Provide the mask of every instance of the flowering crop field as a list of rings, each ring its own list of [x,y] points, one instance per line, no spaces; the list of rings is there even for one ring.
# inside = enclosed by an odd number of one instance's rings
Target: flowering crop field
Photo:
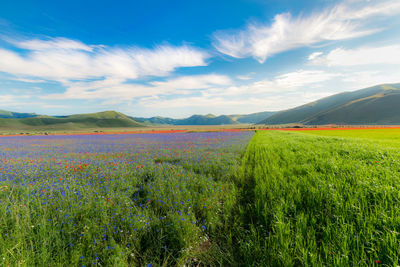
[[[226,235],[225,229],[233,224],[232,215],[236,199],[236,191],[232,180],[240,168],[240,160],[253,132],[215,132],[211,133],[134,134],[89,136],[81,135],[5,137],[0,138],[0,266],[103,266],[210,265],[231,263],[229,251],[224,251],[232,238]]]

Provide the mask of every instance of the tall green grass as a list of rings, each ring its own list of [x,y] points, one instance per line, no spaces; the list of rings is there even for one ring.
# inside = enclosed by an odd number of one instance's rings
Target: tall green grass
[[[387,128],[385,129],[364,129],[342,130],[322,130],[302,131],[302,133],[307,134],[323,136],[342,137],[347,138],[352,137],[350,138],[365,139],[374,140],[391,147],[400,146],[400,128]]]
[[[296,133],[267,131],[256,133],[249,145],[243,161],[243,169],[237,181],[237,186],[241,197],[238,201],[238,209],[242,231],[236,232],[239,245],[236,251],[236,261],[244,265],[273,266],[318,266],[322,265],[355,266],[382,264],[389,266],[399,265],[400,249],[400,151],[396,148],[380,145],[368,140],[324,137]]]

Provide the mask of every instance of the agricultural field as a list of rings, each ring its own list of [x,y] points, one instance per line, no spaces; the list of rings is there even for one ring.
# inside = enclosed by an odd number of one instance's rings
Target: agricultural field
[[[400,254],[400,152],[398,148],[398,130],[359,130],[341,131],[310,131],[294,132],[272,131],[257,132],[250,143],[243,162],[242,187],[242,217],[249,220],[244,224],[247,234],[243,235],[242,242],[248,246],[241,252],[247,266],[252,264],[267,266],[322,266],[362,266],[371,265],[398,266]],[[381,143],[375,139],[383,139]]]
[[[362,129],[332,130],[314,130],[308,131],[306,130],[301,132],[303,133],[322,136],[327,136],[349,138],[353,138],[362,139],[367,142],[371,141],[375,143],[377,142],[382,145],[387,145],[385,146],[391,147],[400,146],[400,128],[379,128],[377,129]]]
[[[230,131],[193,133],[185,132],[141,134],[16,136],[0,137],[0,266],[322,266],[353,266],[374,265],[395,266],[400,264],[400,210],[398,206],[400,198],[400,155],[397,129],[310,131]]]
[[[210,133],[133,134],[107,135],[76,135],[5,137],[0,138],[0,266],[138,266],[218,264],[231,261],[221,245],[227,214],[233,204],[235,194],[233,185],[230,181],[240,165],[240,159],[253,132],[217,132]]]

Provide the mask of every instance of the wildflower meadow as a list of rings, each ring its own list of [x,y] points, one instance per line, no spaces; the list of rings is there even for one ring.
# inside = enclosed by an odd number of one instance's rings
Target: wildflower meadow
[[[134,266],[211,263],[224,254],[212,238],[213,233],[224,228],[224,212],[232,203],[232,186],[230,179],[238,165],[238,161],[253,133],[247,132],[216,132],[212,133],[170,133],[160,134],[80,135],[5,137],[0,139],[0,265],[9,266]]]

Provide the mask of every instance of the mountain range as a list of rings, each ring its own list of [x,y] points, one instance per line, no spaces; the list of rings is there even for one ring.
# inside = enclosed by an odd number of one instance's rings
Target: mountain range
[[[351,92],[347,92],[341,93],[328,97],[291,109],[278,112],[260,122],[260,124],[282,124],[299,123],[307,125],[345,124],[380,125],[387,125],[400,124],[400,83],[398,84],[389,84],[379,85]]]
[[[276,112],[270,112],[262,112],[243,115],[224,115],[216,116],[212,114],[204,115],[193,115],[187,118],[181,119],[175,119],[163,117],[159,117],[143,118],[133,117],[132,119],[138,122],[146,124],[155,124],[184,125],[217,125],[240,124],[254,124],[274,114]]]
[[[153,117],[149,118],[131,117],[116,111],[107,111],[95,113],[63,116],[49,116],[32,113],[22,113],[0,110],[0,129],[15,130],[66,130],[96,128],[126,128],[162,125],[222,125],[245,124],[265,124],[269,125],[284,124],[294,124],[315,125],[338,124],[389,125],[400,124],[400,83],[379,85],[351,92],[340,93],[294,108],[277,112],[262,112],[243,115],[224,115],[216,116],[211,114],[205,115],[195,115],[181,119],[176,119],[164,117]]]
[[[70,115],[66,116],[52,116],[40,115],[33,113],[20,113],[1,110],[0,125],[0,129],[15,130],[70,130],[94,128],[126,128],[141,127],[161,125],[225,125],[245,123],[248,124],[253,124],[273,114],[273,112],[264,112],[245,115],[227,115],[215,116],[211,114],[205,115],[195,115],[182,119],[176,119],[160,117],[144,118],[133,118],[119,112],[113,111],[107,111],[95,113]]]

